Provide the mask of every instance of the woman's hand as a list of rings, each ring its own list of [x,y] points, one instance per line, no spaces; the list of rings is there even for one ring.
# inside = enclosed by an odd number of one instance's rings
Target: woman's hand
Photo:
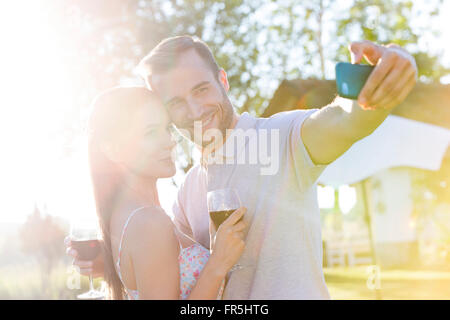
[[[74,259],[72,265],[76,267],[80,274],[87,276],[91,275],[95,278],[104,276],[104,266],[103,255],[99,254],[95,259],[91,261],[79,260],[78,257],[78,252],[72,247],[70,238],[69,236],[64,239],[64,243],[66,247],[66,254],[70,256]]]
[[[210,218],[210,228],[211,246],[212,250],[210,259],[212,259],[217,265],[217,266],[224,275],[236,264],[242,254],[245,247],[244,236],[243,230],[247,227],[247,224],[241,219],[247,210],[244,206],[235,211],[221,224],[216,232],[214,225]]]

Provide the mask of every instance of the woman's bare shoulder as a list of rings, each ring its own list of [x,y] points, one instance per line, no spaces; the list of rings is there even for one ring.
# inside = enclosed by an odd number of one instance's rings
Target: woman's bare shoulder
[[[132,219],[129,224],[128,231],[127,231],[130,244],[138,244],[143,247],[147,241],[155,245],[162,243],[173,243],[177,242],[174,229],[174,225],[171,219],[161,207],[152,206],[141,209]]]

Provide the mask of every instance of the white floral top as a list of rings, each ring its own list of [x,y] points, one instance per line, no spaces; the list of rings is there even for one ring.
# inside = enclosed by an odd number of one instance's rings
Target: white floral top
[[[185,248],[180,248],[180,253],[178,257],[180,276],[180,299],[187,299],[195,285],[197,280],[199,277],[201,272],[209,258],[210,254],[209,250],[197,243]],[[123,283],[120,267],[121,251],[123,238],[129,223],[129,222],[134,214],[144,207],[140,207],[131,213],[126,222],[121,237],[119,247],[119,255],[116,264],[118,275],[122,282]],[[129,299],[138,300],[139,296],[138,291],[125,288],[128,295]],[[224,287],[224,282],[223,282],[217,299],[221,299]]]

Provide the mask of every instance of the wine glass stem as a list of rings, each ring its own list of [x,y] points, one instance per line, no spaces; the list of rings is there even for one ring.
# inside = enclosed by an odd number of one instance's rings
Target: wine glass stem
[[[93,277],[90,273],[89,278],[89,283],[90,287],[89,291],[94,291],[93,278]]]

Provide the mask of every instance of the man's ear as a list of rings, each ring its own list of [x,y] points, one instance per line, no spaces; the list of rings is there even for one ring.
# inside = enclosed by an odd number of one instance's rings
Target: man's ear
[[[229,83],[227,77],[227,75],[224,69],[221,68],[219,71],[218,77],[219,83],[221,83],[224,88],[226,92],[228,92],[230,87],[229,88]]]

